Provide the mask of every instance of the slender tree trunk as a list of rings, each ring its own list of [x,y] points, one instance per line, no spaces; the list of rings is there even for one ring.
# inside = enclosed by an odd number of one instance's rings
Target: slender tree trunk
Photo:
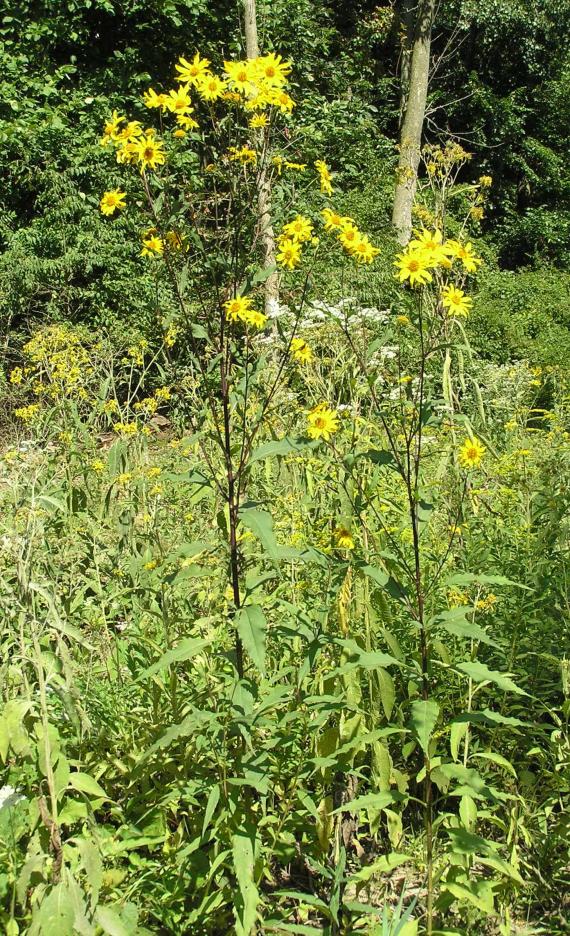
[[[271,216],[271,188],[267,163],[260,167],[258,179],[258,219],[260,236],[263,247],[265,266],[275,266],[276,250],[275,236]],[[259,57],[259,46],[257,29],[256,8],[256,0],[243,0],[245,25],[246,53],[248,59]],[[266,314],[270,314],[279,299],[279,284],[278,275],[275,271],[265,280],[265,308]]]
[[[404,245],[409,241],[412,229],[412,209],[417,183],[417,174],[420,158],[422,134],[427,96],[429,74],[431,35],[435,12],[436,0],[419,0],[409,71],[408,92],[400,134],[400,151],[392,218],[392,223],[396,229],[399,242]]]
[[[246,41],[246,53],[248,58],[257,58],[259,55],[259,50],[257,29],[256,6],[256,0],[244,0],[245,35]]]
[[[409,91],[411,63],[414,40],[416,5],[416,0],[402,0],[398,21],[400,28],[400,42],[401,46],[400,59],[400,95],[399,130],[401,131],[406,111]]]

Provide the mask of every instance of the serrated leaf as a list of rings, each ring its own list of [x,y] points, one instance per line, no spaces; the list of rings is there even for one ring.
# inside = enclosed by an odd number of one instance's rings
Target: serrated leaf
[[[528,695],[525,691],[519,688],[510,678],[511,674],[507,674],[491,670],[484,664],[478,661],[468,661],[456,665],[456,668],[467,675],[477,683],[488,681],[493,683],[503,690],[513,692],[520,695]]]

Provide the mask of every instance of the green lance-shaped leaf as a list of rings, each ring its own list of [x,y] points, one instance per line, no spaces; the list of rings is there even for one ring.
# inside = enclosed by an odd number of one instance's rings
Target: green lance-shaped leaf
[[[95,798],[101,798],[108,799],[103,789],[97,781],[91,775],[81,772],[74,772],[70,774],[68,785],[70,788]]]
[[[252,604],[241,607],[236,616],[236,626],[244,647],[255,666],[263,674],[265,670],[265,651],[266,619],[260,607]]]
[[[177,644],[177,646],[169,650],[160,657],[159,660],[143,671],[137,678],[135,682],[148,678],[156,673],[168,668],[172,663],[187,661],[200,652],[211,643],[209,640],[201,638],[185,638]]]
[[[234,868],[240,893],[236,897],[234,909],[236,916],[236,924],[235,928],[236,936],[249,936],[256,922],[259,897],[258,891],[254,881],[254,859],[252,842],[250,837],[242,834],[232,836],[232,849]]]
[[[527,693],[516,685],[510,677],[511,674],[490,670],[486,665],[478,661],[458,663],[457,668],[478,683],[486,681],[492,682],[500,688],[509,691],[522,695],[527,695]]]
[[[411,729],[424,753],[428,755],[429,743],[439,715],[439,705],[433,700],[430,699],[426,700],[418,700],[412,703],[411,710],[410,725]]]

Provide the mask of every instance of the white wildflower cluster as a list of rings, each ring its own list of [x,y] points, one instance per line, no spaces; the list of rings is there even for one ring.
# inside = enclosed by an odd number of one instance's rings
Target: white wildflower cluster
[[[14,806],[19,802],[26,798],[13,787],[9,785],[5,785],[0,788],[0,810],[5,808],[8,809]]]
[[[319,328],[329,321],[354,326],[388,322],[390,315],[390,310],[360,305],[357,299],[353,297],[345,297],[334,303],[321,300],[315,300],[307,303],[302,311],[302,317],[298,324],[301,329]],[[298,316],[298,310],[281,303],[275,299],[270,299],[266,311],[270,319],[282,319],[287,322],[296,320]]]

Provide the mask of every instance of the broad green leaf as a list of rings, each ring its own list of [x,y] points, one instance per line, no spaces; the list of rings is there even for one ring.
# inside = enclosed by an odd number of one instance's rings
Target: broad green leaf
[[[458,585],[461,586],[475,584],[473,583],[513,586],[529,591],[533,589],[529,587],[509,579],[501,575],[492,575],[468,573],[464,572],[455,574],[451,576],[446,580],[446,584],[450,586]]]
[[[453,722],[461,723],[459,722],[478,724],[498,724],[507,725],[515,727],[524,726],[528,724],[515,717],[511,716],[504,716],[489,709],[482,709],[484,710],[468,713],[464,713],[454,718]]]
[[[161,656],[159,660],[141,672],[134,682],[139,682],[144,679],[147,679],[156,673],[168,668],[172,663],[187,661],[199,653],[206,647],[210,645],[211,641],[203,638],[193,638],[189,637],[182,640],[173,648],[169,650]]]
[[[242,508],[239,514],[240,522],[258,538],[268,556],[274,560],[280,560],[298,558],[300,554],[298,549],[291,547],[285,547],[278,544],[273,531],[273,518],[269,512],[255,508]]]
[[[68,787],[91,797],[108,799],[105,792],[96,780],[88,774],[81,772],[71,772]]]
[[[360,571],[381,587],[385,587],[387,584],[390,578],[389,574],[383,569],[369,565],[360,567]]]
[[[181,722],[170,726],[148,749],[139,756],[138,762],[143,763],[148,757],[153,755],[158,750],[163,750],[179,739],[187,737],[203,729],[208,722],[216,721],[216,715],[212,712],[205,712],[194,708]]]
[[[494,905],[493,888],[491,882],[484,881],[476,882],[470,881],[465,883],[453,882],[444,882],[441,886],[443,891],[451,894],[461,901],[471,903],[486,915],[494,913]]]
[[[29,936],[73,936],[74,930],[75,911],[68,888],[63,881],[53,887],[34,910],[29,931]]]
[[[405,854],[395,852],[391,852],[376,859],[369,865],[364,866],[351,877],[351,882],[366,882],[376,875],[385,874],[389,873],[397,867],[411,860],[411,857]]]
[[[97,922],[107,936],[132,936],[133,930],[125,925],[118,912],[110,906],[100,905],[95,914]]]
[[[406,799],[405,795],[395,791],[384,791],[386,792],[373,793],[357,797],[353,800],[342,805],[333,811],[332,816],[344,812],[355,812],[365,809],[382,809],[396,802],[401,802]]]
[[[249,464],[270,457],[281,456],[286,455],[306,449],[312,444],[304,439],[293,439],[287,437],[280,439],[267,442],[254,449],[249,460]]]
[[[259,899],[258,891],[254,881],[254,860],[252,840],[248,835],[237,834],[232,837],[232,847],[233,863],[240,894],[236,895],[234,910],[236,917],[236,936],[250,936],[257,919],[257,907]]]
[[[457,664],[457,668],[478,683],[486,681],[492,682],[500,688],[506,691],[511,691],[520,695],[528,695],[525,691],[519,688],[512,680],[508,674],[490,670],[486,665],[478,661],[469,661]]]
[[[418,700],[412,703],[411,708],[410,726],[425,755],[428,755],[429,743],[439,715],[439,705],[433,700],[429,699],[427,700]]]
[[[504,756],[494,752],[479,752],[472,755],[472,757],[478,758],[492,762],[502,767],[516,779],[518,777],[515,769],[511,762]]]
[[[267,624],[262,609],[257,605],[246,605],[239,610],[236,616],[236,627],[245,649],[257,669],[263,674],[265,670],[265,637]]]

